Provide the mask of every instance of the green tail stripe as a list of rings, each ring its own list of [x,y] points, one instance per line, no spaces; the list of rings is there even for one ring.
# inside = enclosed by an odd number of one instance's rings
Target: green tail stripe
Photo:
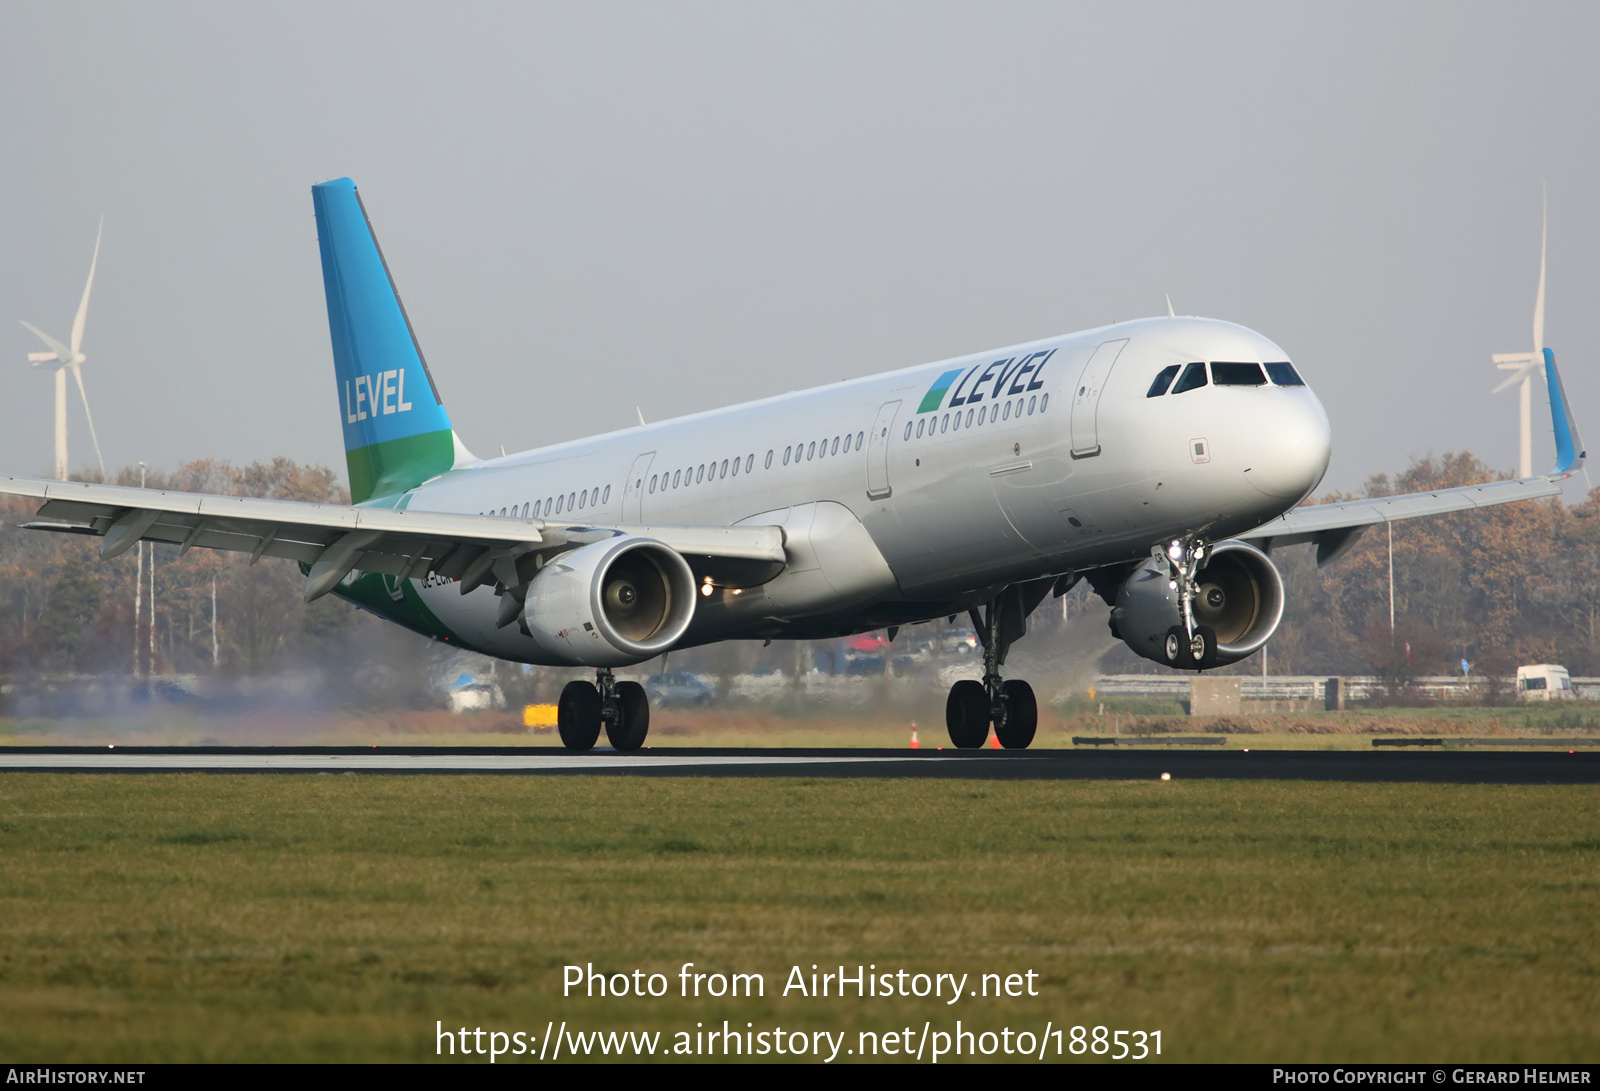
[[[400,494],[452,468],[455,456],[452,431],[442,430],[384,441],[346,451],[352,503],[358,504],[373,498]]]

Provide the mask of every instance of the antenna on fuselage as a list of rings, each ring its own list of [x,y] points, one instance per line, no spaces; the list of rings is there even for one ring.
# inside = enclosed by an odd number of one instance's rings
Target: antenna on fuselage
[[[1169,318],[1174,318],[1176,317],[1170,297],[1170,293],[1164,293],[1166,300],[1168,314]]]

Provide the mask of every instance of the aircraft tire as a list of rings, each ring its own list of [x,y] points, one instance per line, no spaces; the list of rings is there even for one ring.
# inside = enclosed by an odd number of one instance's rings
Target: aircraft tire
[[[1191,669],[1193,665],[1190,648],[1190,639],[1184,627],[1180,626],[1173,626],[1168,629],[1163,642],[1163,657],[1168,666],[1178,669]]]
[[[995,724],[995,733],[1002,747],[1006,749],[1025,749],[1032,743],[1036,732],[1038,715],[1036,698],[1031,686],[1024,680],[1014,679],[1003,682],[1001,688],[1001,698],[1005,711],[1000,721]]]
[[[576,679],[565,686],[559,698],[557,708],[558,732],[565,748],[577,752],[587,752],[597,743],[601,727],[601,704],[598,690],[594,684]]]
[[[1196,630],[1194,641],[1191,645],[1191,654],[1198,669],[1207,670],[1217,665],[1217,639],[1214,629],[1208,626],[1199,626]],[[1193,649],[1198,646],[1200,650],[1197,655]]]
[[[985,744],[989,733],[990,713],[988,695],[982,683],[969,679],[956,682],[951,688],[947,701],[946,712],[947,730],[954,747],[965,749],[979,749]]]
[[[618,751],[630,751],[639,749],[643,744],[648,732],[650,713],[648,697],[642,685],[636,682],[624,681],[616,684],[618,714],[616,722],[606,722],[606,732],[611,745]]]

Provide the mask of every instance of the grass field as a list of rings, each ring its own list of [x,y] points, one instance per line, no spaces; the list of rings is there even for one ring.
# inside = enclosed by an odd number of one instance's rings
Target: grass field
[[[912,1029],[1043,1030],[1045,1023],[1162,1031],[1163,1060],[1595,1061],[1599,1056],[1600,788],[1232,782],[1159,783],[321,776],[76,776],[0,775],[0,1056],[12,1061],[421,1060],[435,1056],[435,1025],[543,1033],[548,1020],[583,1029],[691,1030],[697,1025],[842,1031]],[[962,1000],[782,997],[791,965],[926,972],[1037,973],[1038,997]],[[662,1000],[562,998],[562,966],[591,962],[608,971],[662,972],[673,986]],[[682,962],[703,971],[765,973],[764,999],[677,998]]]

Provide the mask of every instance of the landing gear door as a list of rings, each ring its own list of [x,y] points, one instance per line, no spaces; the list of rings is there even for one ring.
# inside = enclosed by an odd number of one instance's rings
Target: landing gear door
[[[888,498],[892,493],[889,477],[889,464],[888,460],[890,437],[901,402],[896,400],[884,404],[878,412],[868,439],[867,456],[867,497],[874,499]]]
[[[625,483],[620,521],[627,523],[639,523],[643,521],[642,512],[642,502],[645,480],[656,452],[648,452],[638,456],[634,461]]]
[[[1071,418],[1072,444],[1072,458],[1085,458],[1099,455],[1101,448],[1098,440],[1097,411],[1104,386],[1120,353],[1128,342],[1128,338],[1104,342],[1094,352],[1084,367],[1073,395]]]

